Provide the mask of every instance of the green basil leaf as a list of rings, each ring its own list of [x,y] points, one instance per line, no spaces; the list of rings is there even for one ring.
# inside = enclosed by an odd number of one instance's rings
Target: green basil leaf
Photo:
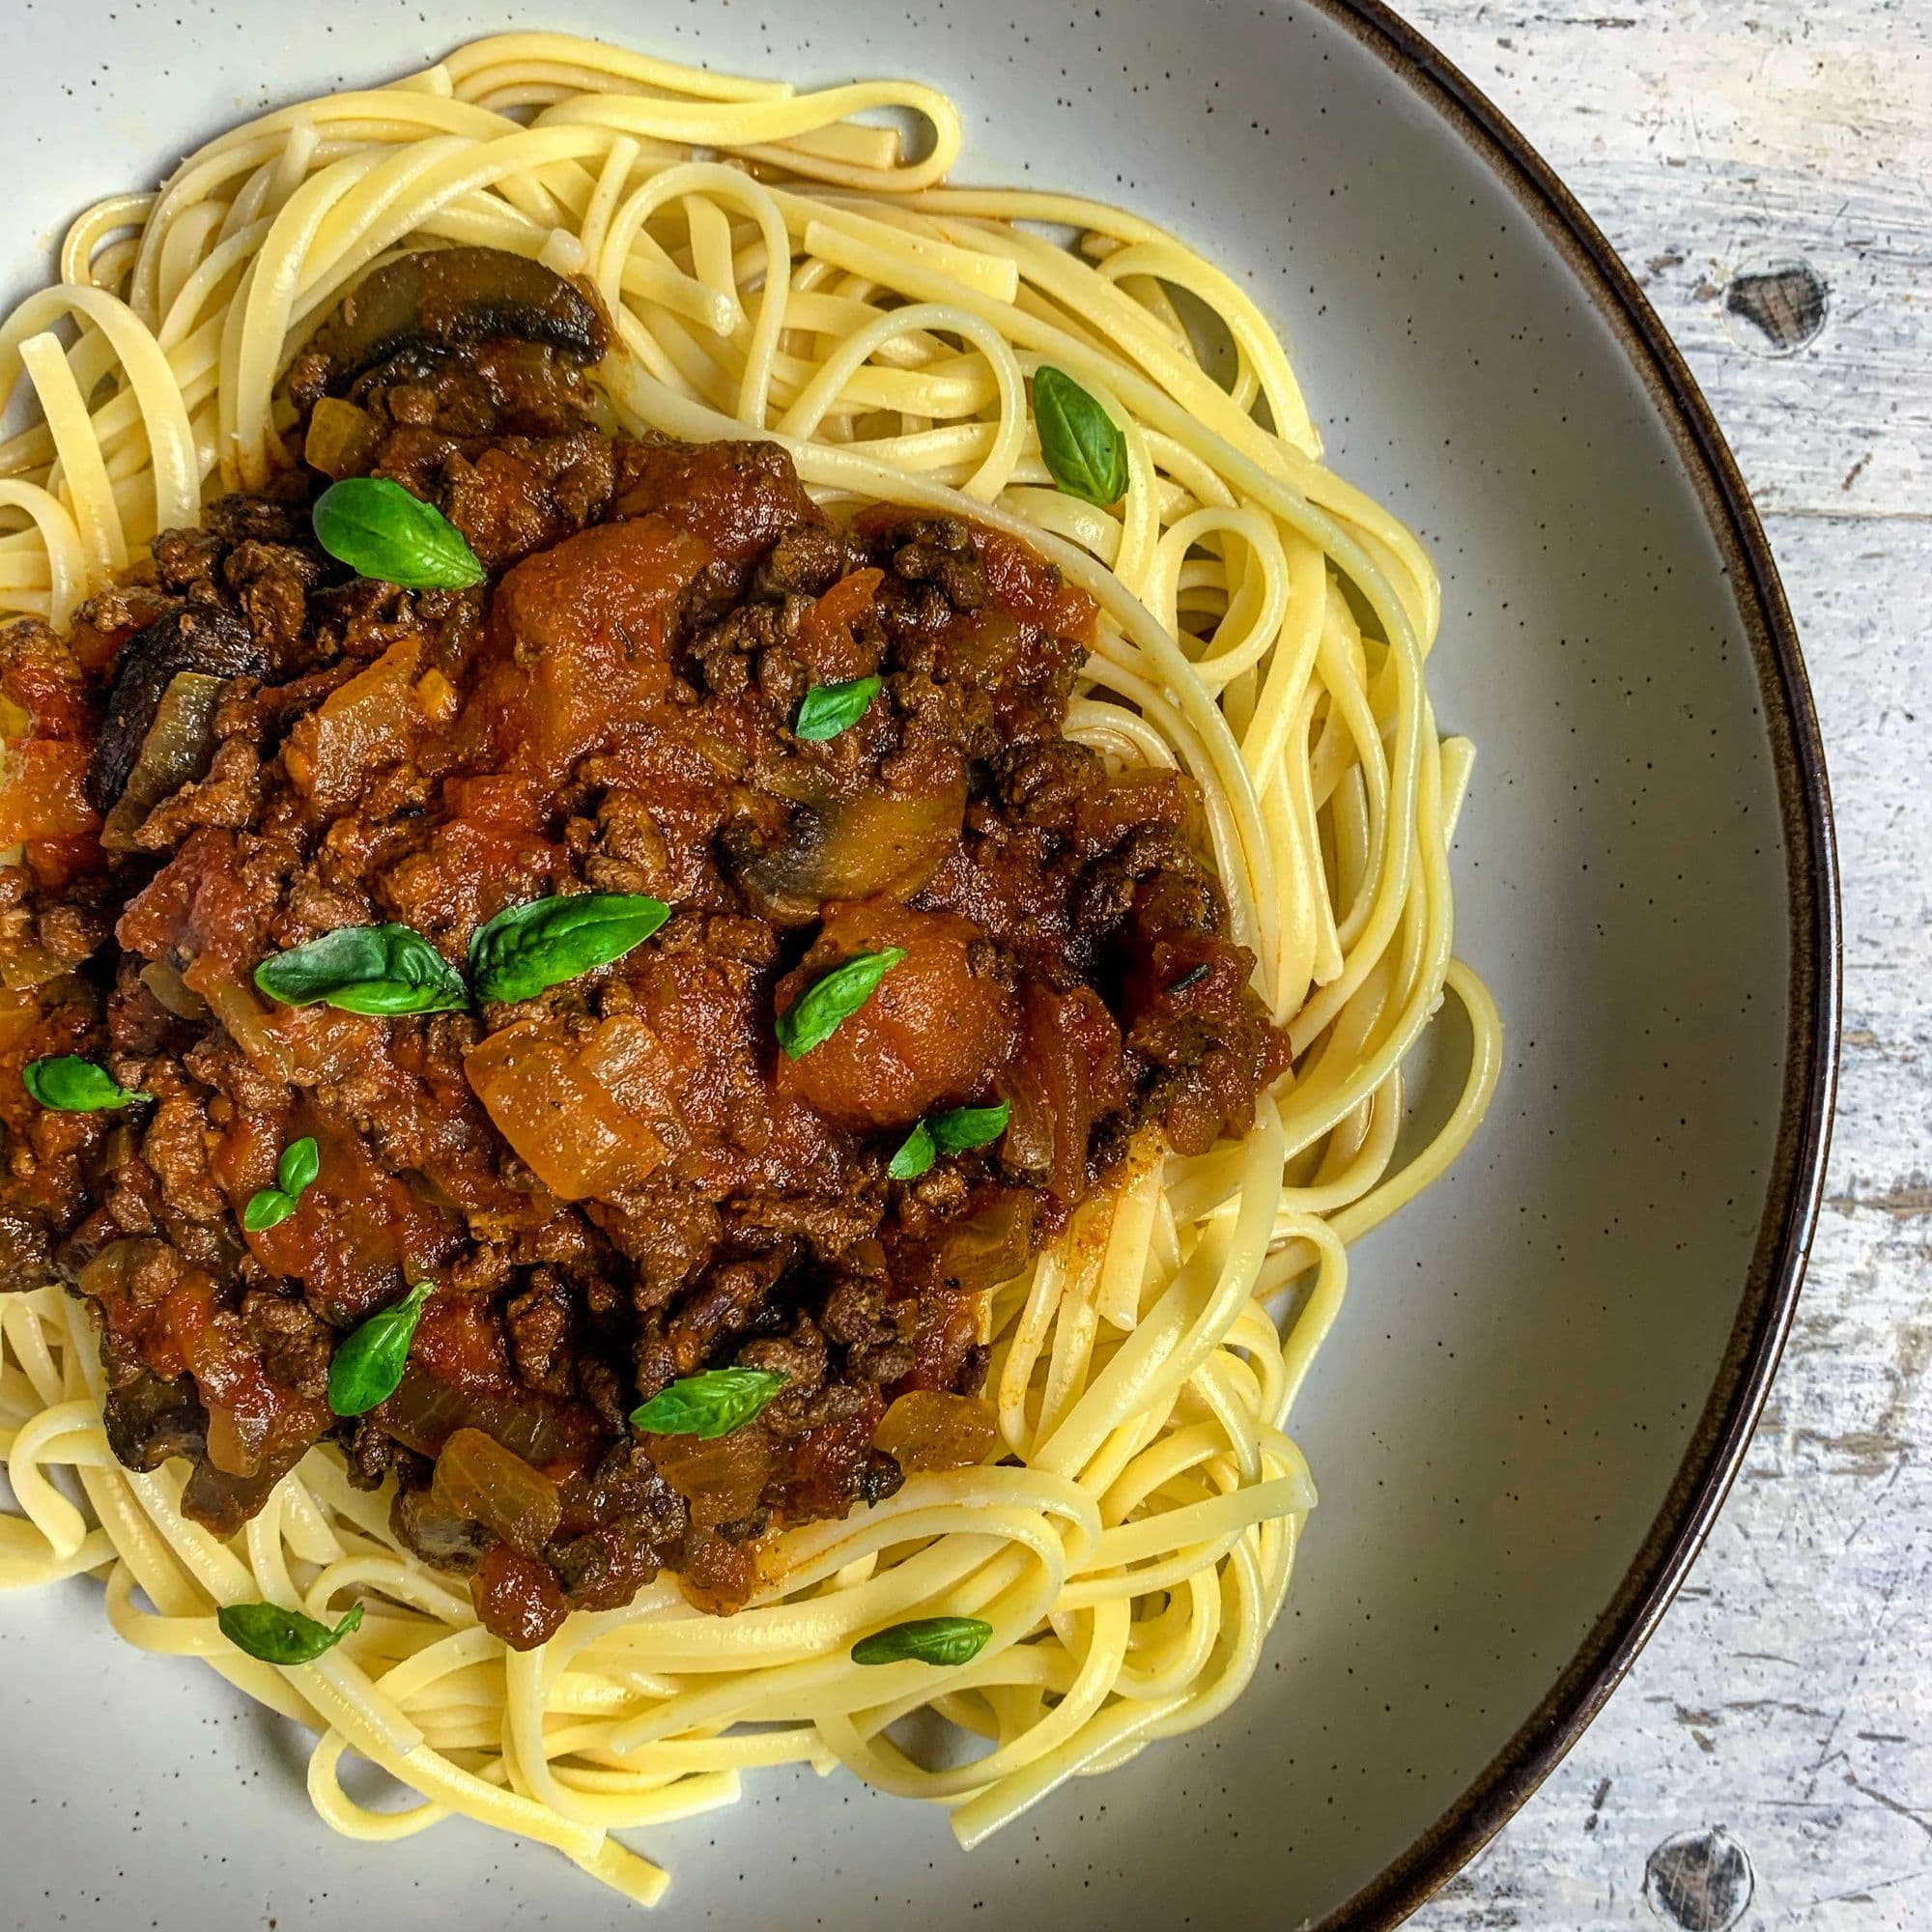
[[[218,1606],[216,1618],[220,1631],[234,1645],[255,1659],[278,1665],[296,1665],[311,1662],[362,1625],[365,1607],[358,1601],[332,1629],[302,1613],[264,1602]]]
[[[815,980],[776,1022],[778,1040],[788,1058],[796,1061],[827,1039],[839,1024],[866,1004],[887,973],[908,956],[903,949],[892,947],[856,955]]]
[[[1171,996],[1184,991],[1207,978],[1209,971],[1208,963],[1203,961],[1184,971],[1162,988],[1165,994]]]
[[[876,674],[810,689],[801,702],[793,730],[798,739],[810,742],[828,741],[857,723],[881,689],[882,679]]]
[[[486,1001],[510,1002],[533,998],[548,988],[617,960],[656,931],[669,916],[669,908],[656,898],[640,895],[592,893],[547,897],[501,911],[477,930],[469,948],[469,971],[477,994]]]
[[[390,479],[355,476],[332,484],[315,503],[311,518],[316,537],[326,551],[363,577],[412,589],[473,587],[488,576],[466,539],[440,512]]]
[[[292,1143],[281,1154],[277,1167],[277,1187],[297,1201],[320,1175],[320,1147],[314,1137],[304,1136]]]
[[[385,924],[340,928],[263,961],[254,974],[256,986],[271,999],[296,1008],[320,1002],[352,1012],[392,1016],[465,1009],[469,1001],[464,980],[425,937],[405,924]]]
[[[318,1177],[320,1169],[320,1148],[313,1137],[304,1136],[294,1142],[282,1152],[277,1165],[277,1185],[257,1190],[245,1205],[242,1222],[248,1232],[265,1232],[273,1228],[295,1212],[304,1192]]]
[[[928,1171],[933,1164],[936,1152],[933,1134],[924,1122],[920,1122],[893,1156],[888,1168],[889,1178],[902,1180],[916,1179]]]
[[[749,1368],[734,1367],[701,1372],[673,1381],[636,1409],[629,1418],[633,1427],[649,1434],[689,1435],[707,1441],[729,1435],[752,1421],[775,1398],[786,1379],[779,1373]]]
[[[363,1321],[338,1344],[330,1363],[327,1384],[327,1406],[337,1416],[352,1417],[367,1412],[390,1396],[400,1383],[412,1341],[434,1285],[421,1281],[401,1300]]]
[[[938,1115],[931,1122],[931,1137],[940,1152],[954,1153],[986,1146],[1005,1132],[1010,1116],[1010,1103],[1003,1100],[992,1106],[977,1108],[961,1107]]]
[[[1097,400],[1063,371],[1041,364],[1034,378],[1033,406],[1043,460],[1058,488],[1104,508],[1125,495],[1129,479],[1126,440]]]
[[[124,1109],[132,1104],[151,1100],[154,1096],[145,1091],[125,1089],[96,1063],[74,1055],[37,1059],[22,1068],[22,1082],[30,1095],[42,1106],[57,1111],[85,1112]]]
[[[911,1660],[952,1668],[966,1663],[979,1654],[994,1633],[991,1624],[976,1618],[942,1616],[906,1621],[861,1638],[850,1647],[851,1661],[862,1665],[879,1665]]]
[[[295,1212],[298,1203],[295,1197],[279,1188],[265,1188],[254,1193],[245,1205],[242,1224],[250,1233],[265,1232],[276,1226]]]

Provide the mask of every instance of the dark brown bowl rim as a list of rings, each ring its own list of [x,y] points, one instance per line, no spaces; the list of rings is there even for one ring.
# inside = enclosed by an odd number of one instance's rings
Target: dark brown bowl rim
[[[1409,1917],[1478,1854],[1560,1762],[1621,1681],[1689,1573],[1735,1479],[1767,1396],[1793,1318],[1823,1191],[1837,1070],[1841,940],[1833,815],[1821,737],[1794,624],[1762,526],[1726,442],[1688,366],[1627,267],[1573,194],[1507,117],[1422,35],[1376,0],[1311,0],[1444,119],[1542,228],[1618,337],[1673,439],[1722,554],[1756,666],[1778,787],[1787,859],[1791,945],[1790,1036],[1778,1135],[1757,1240],[1735,1324],[1711,1395],[1662,1510],[1624,1579],[1553,1689],[1474,1781],[1392,1865],[1320,1923],[1315,1932],[1385,1932]]]

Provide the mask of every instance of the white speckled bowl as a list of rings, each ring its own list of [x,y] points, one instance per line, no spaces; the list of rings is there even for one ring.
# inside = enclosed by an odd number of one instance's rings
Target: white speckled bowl
[[[481,30],[551,24],[810,82],[905,71],[953,90],[973,128],[962,178],[1024,180],[1129,200],[1232,265],[1288,331],[1334,462],[1426,531],[1445,572],[1447,619],[1432,680],[1439,714],[1483,753],[1457,856],[1459,948],[1493,984],[1510,1026],[1506,1075],[1490,1123],[1452,1179],[1358,1249],[1351,1298],[1296,1419],[1323,1494],[1261,1679],[1218,1725],[1060,1795],[970,1859],[936,1814],[808,1776],[760,1775],[741,1807],[651,1836],[675,1876],[670,1923],[873,1926],[1391,1925],[1492,1833],[1573,1739],[1656,1620],[1720,1500],[1776,1360],[1812,1221],[1833,1074],[1837,935],[1827,798],[1804,678],[1764,542],[1716,431],[1644,301],[1593,228],[1498,116],[1406,30],[1351,0],[1311,5],[831,0],[804,9],[742,0],[560,0],[537,14],[444,0],[341,0],[299,10],[246,0],[13,0],[7,54],[18,87],[0,128],[10,295],[45,276],[49,242],[82,203],[159,174],[196,139],[274,99],[395,73]],[[302,1802],[299,1745],[205,1673],[123,1648],[80,1584],[0,1605],[0,1815],[8,1819],[0,1917],[21,1926],[199,1931],[364,1923],[613,1926],[635,1916],[554,1859],[456,1824],[387,1850],[333,1838]]]

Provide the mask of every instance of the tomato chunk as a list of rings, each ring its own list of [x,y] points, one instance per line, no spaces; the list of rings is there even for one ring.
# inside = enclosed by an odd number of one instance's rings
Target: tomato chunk
[[[15,739],[5,741],[0,758],[0,848],[23,841],[72,838],[95,830],[99,820],[86,797],[85,781],[91,754],[88,745],[71,740]]]
[[[1014,996],[999,979],[973,970],[978,928],[954,915],[914,911],[887,899],[830,907],[817,944],[778,990],[778,1009],[782,1012],[825,974],[857,954],[895,947],[907,952],[860,1009],[844,1019],[830,1037],[797,1061],[780,1059],[780,1090],[795,1094],[830,1121],[857,1129],[906,1129],[928,1111],[966,1103],[981,1095],[1011,1052],[1016,1027]]]
[[[518,761],[557,781],[567,775],[579,760],[646,716],[669,690],[668,634],[684,594],[713,554],[708,544],[655,516],[591,527],[521,562],[502,579],[494,597],[490,621],[492,634],[527,676],[532,720]]]

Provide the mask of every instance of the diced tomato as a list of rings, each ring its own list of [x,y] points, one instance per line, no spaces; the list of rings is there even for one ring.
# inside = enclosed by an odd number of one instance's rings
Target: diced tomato
[[[111,666],[125,642],[136,633],[132,627],[104,630],[84,619],[75,621],[70,640],[70,647],[77,664],[87,672],[98,674]]]
[[[355,801],[370,777],[407,757],[427,723],[413,684],[421,640],[412,636],[393,642],[376,661],[329,695],[320,706],[300,719],[288,736],[283,758],[291,781],[327,814],[339,813]]]
[[[10,627],[0,656],[0,698],[30,721],[34,738],[91,741],[95,734],[95,708],[82,677],[82,667],[73,650],[45,627],[29,621]]]
[[[1035,624],[1054,636],[1091,643],[1099,610],[1092,596],[1065,582],[1060,571],[1024,542],[1000,530],[975,525],[972,532],[975,549],[996,603],[1025,621]]]
[[[1093,857],[1113,850],[1127,833],[1145,825],[1164,825],[1199,840],[1202,811],[1199,786],[1180,771],[1147,768],[1123,772],[1084,789],[1076,802],[1074,815],[1076,838],[1082,857]]]
[[[172,1291],[163,1307],[169,1336],[195,1381],[209,1414],[208,1454],[215,1467],[230,1475],[252,1476],[265,1467],[284,1463],[290,1451],[323,1434],[333,1422],[326,1406],[276,1383],[238,1317],[224,1314],[215,1307],[213,1284],[204,1277]]]
[[[1063,995],[1030,978],[1024,986],[1022,1040],[1006,1079],[1012,1111],[1009,1145],[1032,1156],[1045,1153],[1050,1167],[1049,1190],[1065,1207],[1076,1203],[1086,1191],[1089,1140],[1094,1119],[1122,1102],[1122,1043],[1118,1026],[1097,994],[1084,985]]]
[[[877,568],[865,568],[841,578],[814,601],[804,616],[799,642],[801,658],[814,678],[822,682],[842,681],[867,674],[875,665],[854,640],[853,628],[870,610],[885,573]]]
[[[210,979],[231,977],[238,964],[252,965],[261,952],[262,895],[238,863],[233,834],[203,826],[190,835],[167,865],[128,904],[116,927],[121,946],[155,960],[178,946],[196,956],[196,967],[190,970],[189,983],[205,995]]]
[[[900,948],[908,956],[885,975],[872,995],[825,1040],[796,1060],[780,1059],[780,1093],[800,1097],[827,1119],[849,1126],[886,1130],[909,1128],[923,1113],[980,1098],[1012,1048],[1015,1013],[1011,994],[998,979],[974,973],[969,962],[978,928],[950,914],[916,912],[887,899],[829,907],[818,943],[778,989],[777,1008],[781,1014],[826,974],[859,953]]]
[[[70,739],[32,738],[4,740],[4,758],[0,758],[0,848],[21,841],[74,838],[95,831],[99,821],[86,798],[85,781],[92,752],[87,744]]]
[[[591,527],[522,561],[500,581],[491,607],[492,641],[525,670],[531,717],[516,752],[519,766],[558,783],[581,759],[645,717],[669,690],[668,632],[686,591],[713,554],[706,544],[657,516]]]
[[[51,894],[64,892],[74,879],[105,870],[106,859],[98,837],[90,832],[69,837],[26,840],[23,847],[23,860],[42,891]]]
[[[516,1386],[503,1343],[501,1328],[486,1300],[452,1294],[432,1296],[425,1305],[411,1350],[411,1364],[442,1384],[458,1389],[488,1391]]]
[[[773,448],[747,442],[683,443],[637,441],[625,446],[614,515],[625,520],[659,516],[699,539],[723,563],[743,564],[761,554],[784,530],[801,522],[824,522],[788,461],[773,461]]]

